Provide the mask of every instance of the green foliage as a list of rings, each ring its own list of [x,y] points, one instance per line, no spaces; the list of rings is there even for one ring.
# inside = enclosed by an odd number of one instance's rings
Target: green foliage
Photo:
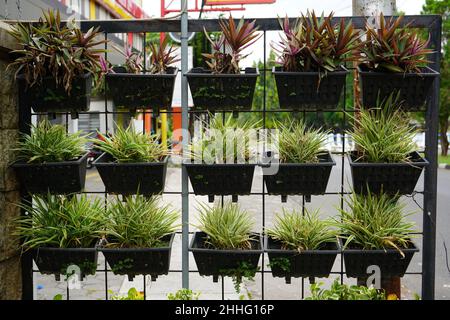
[[[16,230],[15,234],[21,237],[23,241],[22,248],[27,249],[42,247],[67,248],[91,248],[100,237],[104,230],[101,215],[103,208],[99,198],[92,201],[88,199],[86,195],[74,196],[58,196],[49,194],[45,196],[40,196],[36,195],[32,197],[32,202],[26,202],[20,206],[27,212],[27,215],[21,217],[16,220]]]
[[[103,223],[105,226],[107,242],[106,247],[137,248],[149,248],[167,245],[167,243],[163,243],[161,239],[165,236],[175,232],[177,227],[175,224],[179,218],[179,212],[171,210],[169,205],[160,205],[158,196],[149,198],[139,195],[126,197],[124,202],[117,199],[109,204],[106,215],[103,216]]]
[[[285,272],[290,272],[291,267],[291,263],[289,258],[274,258],[269,260],[271,261],[268,263],[268,267],[272,268],[279,268]]]
[[[128,291],[126,296],[121,296],[117,294],[113,294],[112,290],[108,292],[112,295],[109,300],[144,300],[144,296],[143,292],[139,292],[134,288],[130,288]]]
[[[214,163],[226,163],[228,159],[233,159],[233,161],[242,160],[240,161],[249,160],[254,150],[250,150],[249,145],[249,131],[257,126],[259,122],[255,122],[250,120],[246,121],[238,121],[230,115],[224,119],[221,114],[209,115],[210,120],[209,124],[205,121],[203,124],[204,128],[204,132],[202,132],[200,137],[194,137],[189,146],[189,151],[191,159],[211,164]],[[227,148],[227,144],[232,148]]]
[[[87,141],[86,136],[82,136],[81,131],[71,134],[66,134],[66,128],[62,125],[51,125],[48,120],[44,120],[35,125],[37,126],[31,125],[31,134],[23,134],[15,150],[19,152],[18,156],[18,160],[23,160],[29,163],[42,163],[66,161],[74,160],[83,155],[86,151],[86,145]]]
[[[410,154],[418,149],[413,139],[417,132],[417,129],[409,125],[410,120],[406,113],[399,110],[397,100],[391,95],[387,100],[380,104],[378,108],[361,110],[358,117],[349,116],[355,120],[355,128],[353,132],[348,133],[355,142],[358,155],[357,161],[396,163],[394,162],[408,162]]]
[[[306,300],[386,300],[384,291],[380,291],[372,287],[358,286],[355,285],[349,286],[345,284],[341,284],[338,277],[332,284],[330,289],[322,289],[323,283],[317,283],[311,284],[311,290],[312,296],[304,299]]]
[[[198,300],[200,295],[200,292],[195,292],[189,289],[186,289],[184,288],[179,290],[174,293],[169,293],[167,296],[168,300]]]
[[[60,294],[58,294],[54,296],[53,299],[54,300],[63,300],[63,296]]]
[[[233,285],[235,290],[238,295],[241,291],[241,286],[243,279],[247,279],[249,281],[253,281],[257,271],[259,270],[259,267],[255,268],[249,263],[245,261],[242,261],[237,268],[223,269],[219,270],[220,274],[224,276],[228,276],[232,278]],[[247,295],[251,300],[251,294],[247,291]],[[243,300],[244,296],[240,296],[240,299]]]
[[[366,24],[366,40],[360,51],[362,63],[371,70],[394,72],[421,72],[421,68],[425,66],[429,62],[425,58],[434,51],[427,48],[429,41],[422,40],[416,32],[406,27],[399,28],[404,16],[400,16],[397,18],[390,18],[387,22],[381,13],[379,23],[379,28],[376,29]]]
[[[164,41],[158,45],[157,42],[151,42],[149,47],[151,55],[150,56],[150,73],[155,74],[165,74],[169,66],[178,61],[179,61],[174,54],[175,49],[171,46],[167,49],[169,37],[165,37]]]
[[[137,132],[131,124],[128,128],[124,129],[118,126],[113,137],[101,136],[101,138],[93,140],[97,148],[109,154],[119,163],[155,162],[161,161],[168,153],[167,148],[158,142],[160,136]]]
[[[302,212],[295,209],[289,211],[283,208],[282,214],[276,214],[274,227],[266,230],[267,235],[276,240],[281,241],[283,249],[303,251],[306,250],[319,250],[329,243],[336,242],[337,232],[330,228],[330,222],[325,220],[320,219],[318,210],[311,212],[305,209],[305,216]]]
[[[302,15],[291,27],[287,15],[283,22],[280,18],[279,21],[284,35],[274,48],[280,55],[280,59],[279,63],[283,66],[283,71],[302,71],[331,72],[337,69],[346,62],[353,59],[351,52],[359,46],[359,37],[358,33],[354,28],[350,21],[346,26],[344,19],[340,19],[340,23],[332,24],[333,13],[326,17],[322,15],[319,19],[313,11],[307,11],[306,16]]]
[[[240,72],[239,62],[247,56],[242,54],[242,51],[256,42],[259,37],[257,34],[258,27],[255,25],[255,21],[246,21],[242,18],[236,26],[235,22],[231,15],[226,19],[220,18],[219,23],[222,33],[220,37],[211,38],[209,34],[204,29],[205,36],[211,44],[213,51],[212,53],[203,53],[203,55],[207,60],[206,62],[213,73],[239,74]],[[223,47],[225,46],[230,49],[230,53],[223,52]]]
[[[223,206],[216,204],[211,207],[203,204],[199,204],[199,225],[196,226],[207,235],[206,243],[217,249],[251,249],[251,243],[253,239],[251,233],[254,223],[250,215],[247,211],[243,210],[236,204],[227,201]]]
[[[19,22],[12,26],[11,34],[23,48],[12,52],[18,56],[14,62],[9,67],[18,66],[17,74],[24,74],[27,83],[30,87],[41,83],[42,79],[47,76],[53,76],[57,85],[63,85],[66,91],[70,93],[72,86],[73,79],[78,76],[87,73],[95,74],[99,72],[100,68],[99,61],[100,55],[104,50],[94,48],[106,42],[103,40],[95,40],[99,33],[99,29],[92,28],[83,34],[72,20],[62,26],[59,11],[55,12],[50,10],[47,12],[43,12],[43,17],[40,18],[38,24],[23,23]]]
[[[323,153],[323,148],[327,138],[327,132],[323,132],[319,129],[315,129],[311,127],[308,128],[304,120],[296,121],[288,120],[286,124],[280,122],[276,123],[276,127],[279,131],[279,153],[281,162],[290,163],[314,163],[319,161],[319,154]]]
[[[379,195],[374,195],[369,192],[365,195],[358,195],[354,193],[348,198],[344,198],[347,208],[345,209],[339,209],[340,213],[339,219],[335,218],[335,225],[341,229],[342,238],[346,240],[344,247],[350,246],[369,250],[376,249],[396,249],[403,256],[402,249],[407,248],[411,245],[411,233],[415,232],[413,223],[405,221],[407,217],[413,213],[404,214],[405,205],[399,201],[398,197],[393,197],[383,193]]]

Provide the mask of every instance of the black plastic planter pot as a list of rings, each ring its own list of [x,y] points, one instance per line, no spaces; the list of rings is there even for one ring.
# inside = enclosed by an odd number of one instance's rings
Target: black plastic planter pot
[[[262,237],[258,234],[254,234],[254,241],[252,241],[252,249],[244,250],[224,250],[214,249],[206,243],[207,235],[203,232],[195,232],[194,236],[192,239],[189,250],[192,252],[200,275],[203,276],[213,276],[213,281],[217,283],[219,276],[227,275],[234,270],[239,269],[244,262],[247,267],[257,270],[260,257],[263,252],[262,247]]]
[[[236,112],[240,111],[251,110],[252,106],[254,92],[257,78],[259,75],[257,68],[246,68],[244,74],[213,74],[209,71],[202,68],[193,68],[186,74],[192,95],[195,110],[207,110],[211,112],[224,111],[232,111]]]
[[[114,162],[112,156],[106,153],[104,153],[93,163],[97,169],[108,193],[126,195],[140,194],[145,196],[163,193],[165,184],[165,180],[167,169],[168,157],[164,158],[164,160],[160,162],[144,163],[118,163]]]
[[[36,194],[44,194],[49,192],[53,194],[69,194],[79,192],[84,189],[88,154],[87,152],[85,155],[74,161],[56,162],[39,164],[27,163],[24,161],[15,162],[12,166],[16,172],[22,187],[26,189],[29,193]]]
[[[273,277],[278,277],[285,278],[287,284],[291,283],[291,277],[297,278],[302,277],[307,277],[311,278],[318,277],[328,277],[332,269],[336,257],[340,250],[337,242],[333,243],[327,243],[322,250],[307,250],[300,252],[293,250],[288,250],[282,249],[282,245],[280,241],[271,238],[266,236],[265,245],[265,250],[268,254],[271,269]]]
[[[428,67],[424,69],[421,73],[389,73],[368,71],[363,66],[359,66],[358,69],[360,86],[362,91],[362,101],[364,106],[372,108],[377,106],[377,100],[382,101],[390,96],[394,91],[394,95],[400,91],[400,101],[403,102],[402,107],[404,111],[422,111],[426,110],[426,102],[431,96],[431,90],[435,79],[439,77],[439,73]]]
[[[305,110],[311,110],[324,111],[336,109],[339,103],[348,72],[348,70],[344,69],[328,73],[320,79],[320,74],[317,72],[286,72],[280,67],[273,67],[273,74],[275,78],[277,88],[280,107],[282,109],[291,109],[300,111]]]
[[[362,194],[367,193],[368,189],[373,193],[378,194],[382,192],[391,195],[400,194],[398,195],[412,194],[423,169],[430,163],[416,152],[412,153],[410,157],[411,163],[369,163],[356,161],[357,157],[356,152],[349,153],[349,160],[353,183],[353,187],[356,193]]]
[[[237,195],[250,195],[254,172],[256,165],[247,163],[243,164],[198,164],[185,161],[184,163],[195,194],[198,195],[208,195],[211,203],[214,199],[214,195],[233,195],[233,202],[237,201]]]
[[[264,175],[264,181],[269,195],[282,195],[282,202],[286,201],[286,195],[305,195],[307,196],[324,194],[328,183],[332,167],[336,164],[329,152],[319,155],[319,163],[279,163],[277,173],[272,175]]]
[[[134,74],[128,73],[122,68],[114,68],[115,73],[107,73],[106,80],[108,91],[108,97],[112,98],[113,102],[116,107],[124,107],[129,109],[131,113],[135,113],[137,108],[152,108],[155,113],[158,113],[160,109],[170,110],[171,108],[176,76],[178,72],[178,68],[168,68],[167,74]]]
[[[168,245],[162,247],[154,248],[102,248],[101,251],[104,255],[114,274],[123,275],[128,275],[129,280],[132,281],[135,275],[151,275],[152,281],[155,281],[159,275],[167,275],[169,271],[171,252],[172,245],[175,233],[162,238],[161,240]]]
[[[72,118],[77,118],[77,112],[82,111],[89,111],[90,99],[92,87],[92,77],[90,73],[83,74],[85,75],[74,78],[70,94],[67,93],[62,85],[56,85],[55,79],[52,77],[46,77],[41,81],[43,82],[28,88],[28,85],[23,74],[18,75],[17,78],[19,90],[19,95],[22,103],[29,107],[32,107],[35,112],[46,112],[50,113],[63,112],[72,112]]]
[[[347,277],[362,278],[367,278],[371,273],[366,270],[370,266],[378,266],[380,269],[382,278],[403,277],[411,261],[414,254],[420,250],[413,244],[408,249],[402,249],[404,256],[403,258],[399,251],[394,249],[382,250],[365,250],[354,248],[347,248],[342,251],[345,267]]]
[[[61,275],[71,274],[71,271],[79,269],[81,271],[80,275],[81,281],[87,275],[94,275],[97,268],[97,261],[98,255],[96,247],[88,248],[54,248],[40,247],[42,248],[33,249],[32,252],[33,258],[41,274],[54,274],[57,281],[59,281]]]

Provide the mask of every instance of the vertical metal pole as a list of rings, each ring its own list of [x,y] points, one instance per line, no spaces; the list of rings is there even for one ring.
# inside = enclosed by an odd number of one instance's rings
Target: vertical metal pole
[[[423,268],[422,285],[422,300],[434,300],[435,291],[435,270],[436,248],[436,206],[437,184],[437,165],[438,143],[439,107],[439,95],[440,81],[438,77],[434,82],[431,98],[429,102],[426,114],[426,138],[425,155],[430,164],[425,168],[424,185],[424,201],[423,224],[423,243],[422,264]],[[440,72],[441,40],[441,33],[442,19],[439,15],[430,27],[431,43],[435,51],[431,66],[436,71]]]
[[[187,150],[188,142],[188,86],[187,79],[185,76],[188,70],[188,39],[187,41],[188,26],[187,0],[182,0],[181,3],[181,78],[181,96],[182,118],[182,130],[183,128],[182,143],[183,153]],[[182,287],[188,289],[189,287],[189,254],[188,250],[189,236],[189,189],[186,167],[182,164]]]

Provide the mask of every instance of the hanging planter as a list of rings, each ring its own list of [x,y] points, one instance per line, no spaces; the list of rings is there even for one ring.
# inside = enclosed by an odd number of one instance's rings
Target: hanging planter
[[[113,102],[116,107],[123,107],[128,108],[130,112],[135,113],[137,108],[152,108],[155,113],[159,113],[160,109],[170,110],[171,108],[176,76],[179,69],[172,67],[168,67],[165,74],[158,74],[128,73],[125,67],[113,67],[114,73],[107,73],[106,80],[108,91],[108,97],[112,98]]]
[[[288,195],[304,195],[308,196],[324,194],[328,183],[332,167],[337,163],[332,159],[330,151],[319,155],[318,154],[319,161],[316,163],[277,163],[278,171],[274,174],[264,175],[264,181],[269,195],[282,195],[282,201],[285,202]]]
[[[367,193],[367,187],[370,191],[377,194],[383,192],[391,195],[400,194],[398,195],[412,194],[423,170],[429,163],[426,159],[422,158],[417,152],[411,153],[409,157],[409,162],[391,163],[372,163],[357,161],[358,157],[356,152],[351,152],[348,157],[351,170],[353,185],[353,189],[358,193]]]
[[[342,250],[347,278],[348,277],[366,278],[368,275],[367,268],[374,265],[379,267],[383,278],[398,277],[403,277],[411,261],[414,254],[420,250],[412,243],[411,243],[410,247],[402,250],[404,257],[396,249],[364,250],[353,247]]]
[[[15,170],[22,187],[26,189],[29,193],[38,194],[44,194],[49,192],[53,194],[67,194],[79,192],[83,190],[85,185],[86,171],[88,152],[76,160],[59,162],[35,163],[28,163],[23,160],[17,161],[11,165]]]
[[[257,270],[260,257],[263,252],[262,247],[262,239],[260,235],[254,234],[251,244],[252,248],[248,249],[225,250],[212,248],[207,242],[207,235],[203,232],[195,232],[194,236],[192,239],[189,249],[193,254],[200,276],[213,276],[213,281],[217,283],[219,276],[229,275],[229,272],[240,268],[244,263],[249,268]]]
[[[316,277],[320,278],[324,277],[328,277],[332,269],[336,256],[340,251],[337,242],[332,243],[328,243],[322,248],[318,250],[306,250],[302,251],[292,250],[287,250],[282,248],[282,242],[266,236],[265,241],[265,249],[264,251],[268,253],[272,275],[275,277],[285,278],[287,284],[291,284],[291,278],[307,277],[312,278]]]
[[[213,113],[221,111],[232,111],[236,112],[241,111],[251,110],[256,83],[259,73],[256,68],[246,68],[244,73],[234,74],[216,74],[202,68],[193,68],[186,74],[192,95],[195,110],[207,110]]]
[[[160,240],[166,245],[154,248],[102,248],[101,251],[104,255],[114,274],[119,275],[128,275],[129,282],[133,280],[134,276],[139,275],[151,275],[152,281],[155,281],[159,275],[167,275],[169,271],[171,252],[172,245],[175,234],[167,235]]]
[[[96,248],[57,248],[41,247],[32,250],[33,258],[41,274],[51,274],[55,275],[55,280],[60,281],[60,275],[71,275],[70,271],[79,268],[81,272],[80,276],[80,280],[83,280],[86,275],[94,275],[97,268],[97,260],[98,256]]]
[[[126,195],[130,195],[138,193],[145,196],[163,193],[164,188],[168,161],[168,157],[166,157],[160,162],[119,163],[115,162],[112,156],[106,153],[104,153],[93,163],[97,169],[108,193]]]
[[[283,71],[283,67],[274,67],[272,72],[275,77],[277,87],[279,103],[281,109],[291,109],[300,111],[305,110],[313,110],[322,111],[333,110],[337,108],[339,103],[346,80],[346,75],[348,74],[348,70],[342,67],[332,72],[328,72],[325,74],[317,72],[291,72]]]
[[[439,78],[439,73],[428,67],[422,69],[420,73],[411,72],[405,73],[399,73],[378,72],[369,70],[363,66],[359,66],[358,69],[360,86],[362,93],[362,102],[364,107],[375,107],[378,101],[382,101],[390,96],[394,92],[400,92],[399,98],[402,103],[401,108],[405,111],[425,111],[428,99],[431,97],[431,92],[435,79]]]

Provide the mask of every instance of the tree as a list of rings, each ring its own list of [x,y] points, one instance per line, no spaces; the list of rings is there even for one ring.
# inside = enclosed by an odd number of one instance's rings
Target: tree
[[[441,14],[443,18],[442,48],[441,69],[440,105],[439,119],[440,131],[440,135],[442,154],[443,156],[447,156],[448,152],[449,142],[447,136],[447,132],[449,128],[450,110],[450,45],[449,41],[450,31],[450,0],[427,0],[422,11],[423,14]]]

